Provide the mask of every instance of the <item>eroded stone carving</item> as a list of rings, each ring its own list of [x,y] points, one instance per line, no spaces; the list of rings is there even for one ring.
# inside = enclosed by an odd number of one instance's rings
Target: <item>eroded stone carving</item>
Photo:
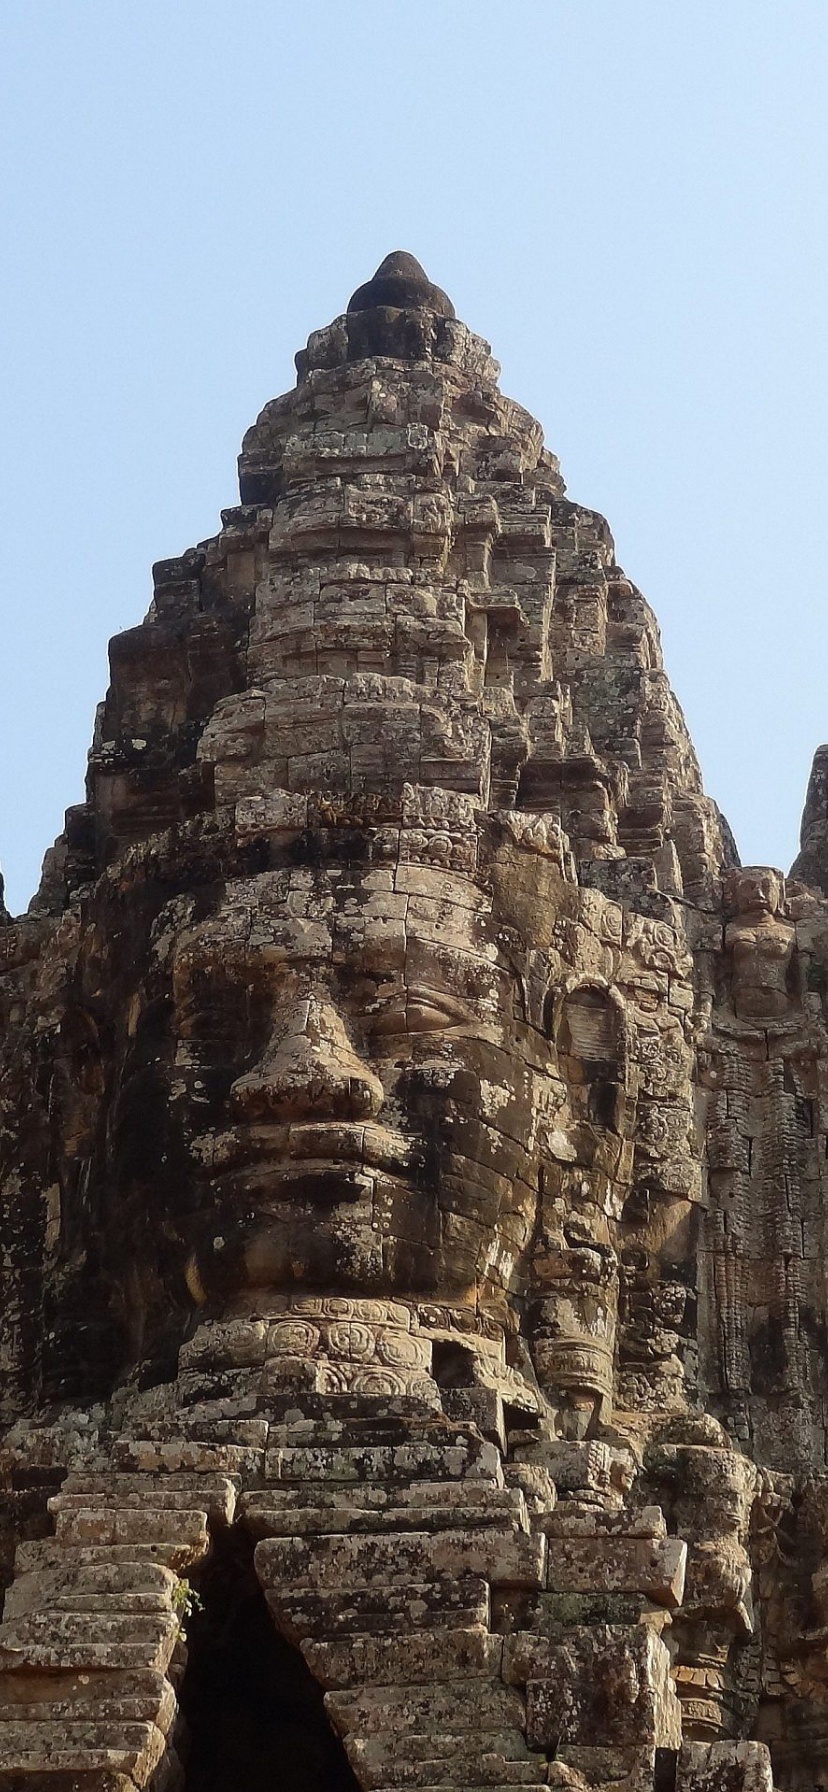
[[[96,724],[85,804],[69,814],[28,917],[0,916],[0,1238],[3,1248],[3,1557],[8,1588],[0,1637],[0,1792],[222,1792],[231,1786],[352,1787],[769,1788],[803,1788],[825,1782],[825,1128],[827,919],[822,896],[769,870],[737,869],[729,833],[702,784],[647,604],[618,568],[604,519],[571,503],[536,422],[498,392],[496,363],[410,256],[392,256],[299,358],[296,389],[267,405],[242,445],[241,498],[214,539],[157,568],[149,617],[111,644],[112,683]],[[809,866],[821,841],[818,789],[809,797]]]

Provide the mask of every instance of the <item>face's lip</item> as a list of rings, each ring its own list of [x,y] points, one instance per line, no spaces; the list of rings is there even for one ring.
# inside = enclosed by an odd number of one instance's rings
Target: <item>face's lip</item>
[[[398,1179],[409,1178],[421,1155],[407,1135],[372,1122],[313,1121],[287,1125],[245,1124],[194,1141],[195,1152],[209,1171],[224,1182],[245,1176],[256,1182],[293,1181],[308,1176],[379,1171]]]

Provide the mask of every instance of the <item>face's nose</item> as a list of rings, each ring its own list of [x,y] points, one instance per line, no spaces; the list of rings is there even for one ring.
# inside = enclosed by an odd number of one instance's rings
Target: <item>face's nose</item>
[[[342,1019],[328,994],[316,992],[300,1001],[291,1012],[278,1018],[260,1064],[236,1080],[231,1091],[232,1105],[239,1117],[251,1120],[362,1120],[376,1117],[385,1096],[381,1081],[355,1052]]]

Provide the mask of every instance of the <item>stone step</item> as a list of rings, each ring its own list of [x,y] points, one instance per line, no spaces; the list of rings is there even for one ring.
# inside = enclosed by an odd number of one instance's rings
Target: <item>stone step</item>
[[[136,1783],[132,1775],[101,1765],[84,1772],[81,1779],[75,1771],[52,1767],[51,1763],[45,1774],[42,1770],[25,1771],[25,1778],[18,1772],[5,1773],[0,1765],[0,1792],[136,1792]],[[163,1776],[167,1768],[164,1762],[161,1771]]]
[[[151,1650],[171,1632],[176,1633],[179,1627],[178,1618],[169,1610],[147,1615],[96,1610],[66,1611],[33,1611],[23,1616],[14,1623],[0,1625],[0,1645],[5,1651],[26,1646],[30,1643],[51,1640],[57,1646],[65,1640],[71,1647],[85,1639],[118,1643],[124,1641],[148,1646]]]
[[[264,1437],[268,1428],[263,1424],[261,1442],[246,1445],[232,1442],[209,1442],[179,1438],[157,1439],[126,1437],[116,1438],[112,1448],[112,1463],[117,1470],[132,1473],[176,1474],[190,1472],[206,1478],[223,1471],[230,1475],[261,1474],[264,1462]]]
[[[669,1537],[643,1539],[620,1536],[550,1538],[546,1584],[549,1591],[569,1593],[588,1592],[639,1592],[658,1604],[674,1609],[680,1604],[683,1596],[688,1545],[680,1539]]]
[[[512,1519],[515,1529],[528,1530],[524,1503],[491,1489],[492,1500],[499,1502],[489,1507],[485,1501],[461,1502],[454,1499],[446,1503],[366,1508],[357,1505],[297,1506],[284,1508],[274,1505],[266,1492],[249,1495],[244,1502],[244,1514],[255,1535],[262,1537],[314,1536],[324,1534],[350,1534],[395,1531],[465,1529],[500,1526]]]
[[[408,1483],[417,1478],[427,1482],[446,1482],[476,1476],[495,1486],[501,1479],[499,1453],[489,1444],[462,1438],[441,1444],[412,1440],[405,1436],[341,1443],[341,1434],[329,1442],[315,1441],[305,1428],[293,1427],[289,1436],[268,1448],[265,1459],[266,1480],[302,1484],[310,1482],[367,1484],[373,1482],[402,1481]]]
[[[328,1692],[325,1699],[326,1709],[340,1734],[385,1733],[398,1737],[421,1734],[434,1736],[444,1729],[472,1732],[478,1737],[510,1727],[523,1728],[526,1701],[521,1694],[498,1679],[481,1675],[470,1679]]]
[[[69,1476],[59,1492],[48,1501],[48,1509],[55,1514],[76,1510],[105,1508],[111,1511],[144,1510],[148,1505],[157,1510],[184,1512],[206,1511],[209,1517],[232,1522],[237,1489],[229,1478],[212,1476],[168,1477],[117,1474],[103,1479],[99,1477]]]
[[[438,1576],[426,1583],[411,1581],[400,1586],[380,1586],[322,1591],[290,1588],[266,1589],[268,1603],[283,1634],[299,1642],[311,1638],[329,1641],[337,1638],[394,1635],[408,1636],[419,1631],[434,1635],[448,1627],[488,1631],[490,1607],[489,1585],[481,1576]]]
[[[520,1786],[523,1792],[549,1792],[549,1781],[539,1777],[547,1765],[542,1758],[537,1765],[525,1766],[517,1763],[519,1771],[513,1778],[508,1775],[509,1763],[503,1763],[503,1781],[499,1782],[487,1777],[472,1779],[467,1775],[475,1770],[469,1766],[466,1777],[457,1782],[447,1781],[430,1782],[419,1777],[416,1783],[416,1792],[480,1792],[480,1788],[486,1788],[486,1792],[514,1792],[515,1786]],[[421,1763],[422,1770],[427,1773],[432,1766],[440,1767],[440,1763]],[[381,1788],[378,1792],[391,1792],[391,1788]]]
[[[120,1693],[107,1697],[99,1692],[82,1697],[49,1699],[20,1703],[3,1703],[7,1688],[6,1676],[0,1676],[0,1726],[14,1724],[56,1724],[64,1730],[66,1725],[73,1722],[116,1723],[122,1728],[133,1723],[151,1723],[165,1734],[170,1729],[177,1707],[173,1689],[168,1681],[164,1681],[165,1691],[160,1700]],[[0,1743],[8,1732],[0,1728]]]
[[[110,1699],[117,1701],[119,1709],[130,1700],[138,1700],[142,1705],[142,1716],[165,1727],[156,1713],[165,1713],[172,1690],[164,1672],[143,1666],[124,1670],[107,1668],[89,1672],[62,1669],[28,1671],[24,1668],[5,1672],[0,1679],[0,1691],[5,1709],[23,1722],[28,1711],[36,1704],[70,1704],[82,1714],[87,1706],[95,1713],[100,1702]]]
[[[174,1637],[168,1646],[163,1641],[151,1656],[143,1645],[121,1643],[79,1642],[75,1644],[50,1645],[46,1643],[32,1642],[7,1648],[0,1640],[0,1673],[35,1672],[92,1672],[110,1669],[140,1669],[151,1666],[165,1672],[176,1642]]]
[[[462,1446],[471,1460],[496,1461],[497,1453],[492,1445],[484,1446],[479,1435],[472,1427],[449,1419],[441,1412],[424,1412],[418,1401],[406,1403],[403,1397],[377,1397],[371,1400],[362,1396],[327,1394],[290,1394],[281,1397],[274,1392],[268,1398],[268,1445],[271,1449],[296,1446],[334,1447],[343,1443],[359,1447],[424,1445],[433,1448]]]
[[[290,1389],[283,1392],[271,1387],[267,1394],[267,1414],[270,1426],[269,1438],[270,1444],[295,1441],[298,1427],[316,1426],[335,1442],[346,1426],[350,1433],[363,1433],[365,1441],[384,1442],[406,1442],[415,1434],[438,1429],[450,1437],[455,1428],[448,1425],[439,1410],[429,1412],[418,1395],[319,1392]],[[212,1407],[205,1405],[205,1415]]]
[[[384,1516],[388,1512],[420,1507],[501,1509],[523,1513],[525,1509],[525,1492],[519,1485],[504,1487],[486,1479],[467,1478],[432,1480],[416,1478],[412,1481],[361,1481],[357,1487],[351,1482],[306,1483],[276,1482],[244,1494],[240,1499],[239,1512],[246,1511],[249,1504],[269,1505],[280,1511],[299,1510],[311,1504],[317,1509],[332,1510],[338,1509],[376,1511]]]
[[[480,1628],[467,1627],[400,1636],[369,1637],[361,1636],[335,1640],[305,1641],[303,1654],[316,1680],[326,1689],[368,1685],[372,1683],[409,1685],[466,1678],[477,1673],[499,1678],[505,1640]]]
[[[463,1787],[475,1782],[480,1785],[501,1785],[510,1781],[515,1774],[521,1775],[512,1782],[521,1785],[526,1771],[530,1785],[544,1779],[547,1769],[546,1757],[530,1753],[521,1729],[510,1728],[487,1734],[483,1746],[472,1749],[468,1730],[426,1736],[406,1735],[404,1749],[394,1735],[348,1736],[345,1750],[366,1792],[406,1792],[423,1784]]]
[[[97,1770],[134,1776],[143,1784],[164,1756],[167,1740],[153,1724],[70,1723],[58,1728],[51,1724],[12,1723],[3,1726],[0,1735],[0,1763],[4,1772],[30,1775],[62,1773],[85,1774]]]
[[[146,1548],[169,1566],[187,1566],[205,1555],[210,1545],[206,1512],[169,1512],[157,1507],[143,1507],[143,1511],[111,1512],[82,1507],[76,1511],[58,1512],[55,1539],[66,1548],[81,1548],[92,1545],[106,1546],[109,1550],[123,1546],[135,1550]]]
[[[120,1493],[143,1493],[155,1489],[164,1496],[190,1493],[196,1497],[190,1503],[200,1505],[204,1497],[210,1494],[223,1498],[227,1491],[235,1491],[235,1479],[226,1472],[138,1471],[79,1469],[72,1469],[65,1477],[54,1497],[99,1490],[103,1487],[110,1487]]]
[[[88,1594],[71,1592],[53,1597],[50,1609],[56,1613],[81,1615],[107,1614],[111,1616],[144,1617],[169,1613],[171,1609],[171,1598],[163,1593],[117,1593]]]
[[[204,1553],[208,1547],[207,1515],[204,1510],[173,1511],[146,1505],[137,1510],[108,1510],[104,1507],[73,1507],[58,1512],[55,1533],[57,1540],[65,1545],[112,1545],[136,1543],[165,1545],[169,1543],[190,1549],[195,1554]]]
[[[207,1460],[197,1454],[199,1448],[223,1446],[261,1453],[268,1440],[270,1427],[267,1417],[238,1414],[237,1403],[226,1403],[234,1409],[231,1417],[219,1401],[211,1402],[206,1417],[179,1409],[167,1419],[135,1425],[128,1435],[116,1440],[113,1449],[113,1462],[120,1468],[127,1465],[130,1447],[145,1444],[165,1447],[166,1460],[171,1464],[187,1445],[193,1446],[193,1459],[196,1463]],[[177,1472],[185,1472],[180,1464]],[[131,1461],[128,1466],[134,1472]]]
[[[90,1543],[76,1544],[52,1538],[23,1542],[18,1546],[15,1557],[15,1566],[18,1574],[38,1573],[45,1570],[78,1570],[90,1567],[111,1567],[156,1565],[178,1571],[201,1559],[189,1544],[165,1538],[149,1542]]]
[[[629,1510],[609,1511],[589,1506],[574,1500],[559,1500],[556,1506],[543,1518],[543,1528],[548,1537],[623,1537],[652,1538],[666,1536],[666,1520],[660,1507],[652,1506]]]
[[[257,1545],[255,1555],[256,1570],[265,1588],[305,1587],[323,1590],[327,1585],[345,1589],[371,1585],[375,1580],[396,1586],[441,1575],[479,1574],[495,1584],[540,1587],[545,1571],[545,1539],[516,1531],[503,1533],[482,1528],[475,1532],[451,1531],[359,1536],[326,1535],[309,1542],[301,1538],[268,1538]]]
[[[4,1615],[6,1623],[30,1611],[55,1607],[62,1609],[92,1609],[129,1610],[167,1610],[179,1583],[178,1578],[169,1568],[155,1561],[113,1563],[106,1559],[94,1564],[77,1565],[75,1558],[79,1552],[66,1549],[56,1567],[18,1574],[7,1591]],[[149,1602],[144,1608],[141,1601]]]
[[[180,1621],[171,1613],[166,1618],[150,1619],[133,1616],[109,1616],[103,1613],[61,1614],[44,1612],[22,1619],[19,1624],[0,1627],[0,1669],[15,1673],[28,1670],[55,1671],[92,1671],[96,1669],[149,1668],[165,1672],[180,1634]]]

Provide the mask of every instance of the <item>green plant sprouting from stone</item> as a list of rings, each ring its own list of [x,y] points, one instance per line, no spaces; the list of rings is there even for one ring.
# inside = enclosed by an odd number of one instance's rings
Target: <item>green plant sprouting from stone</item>
[[[172,1608],[179,1621],[180,1635],[186,1639],[186,1625],[192,1615],[203,1610],[203,1602],[199,1594],[185,1577],[178,1581],[172,1597]]]

